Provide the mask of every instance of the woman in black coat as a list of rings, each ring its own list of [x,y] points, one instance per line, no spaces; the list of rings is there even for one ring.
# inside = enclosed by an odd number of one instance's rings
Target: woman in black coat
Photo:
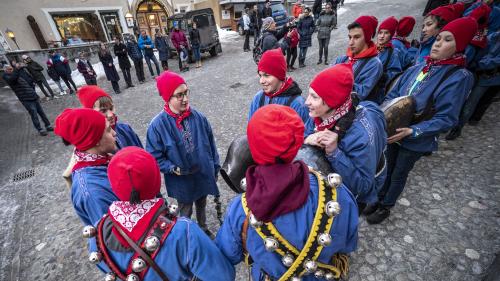
[[[121,70],[127,85],[127,88],[132,87],[133,87],[130,71],[131,65],[128,57],[127,48],[125,44],[117,37],[115,37],[114,53],[115,55],[118,59],[119,66]]]
[[[299,47],[300,51],[299,56],[299,67],[305,67],[305,60],[308,47],[312,47],[312,35],[315,29],[315,25],[313,17],[310,14],[312,9],[306,7],[303,15],[299,19],[299,21],[297,25],[297,29],[299,33],[300,37]]]
[[[113,57],[112,57],[110,52],[107,48],[104,43],[100,43],[99,58],[102,64],[108,81],[110,81],[112,84],[113,89],[116,94],[120,94],[121,93],[118,82],[120,78],[116,69],[113,63]]]

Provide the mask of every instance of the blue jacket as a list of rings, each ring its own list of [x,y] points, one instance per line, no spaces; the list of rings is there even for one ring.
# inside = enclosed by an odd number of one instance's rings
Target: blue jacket
[[[211,126],[205,116],[191,108],[191,115],[182,122],[185,128],[182,132],[176,127],[175,119],[163,111],[153,118],[147,130],[146,150],[152,154],[157,160],[161,171],[164,175],[168,196],[175,198],[179,203],[191,203],[204,196],[209,195],[218,195],[219,191],[216,182],[216,178],[220,169],[219,157],[212,132]],[[173,173],[175,167],[179,167],[181,171],[182,175],[178,176]]]
[[[342,208],[339,215],[335,217],[330,233],[333,241],[329,246],[324,248],[318,260],[326,264],[335,253],[349,253],[356,250],[358,237],[357,233],[358,217],[357,205],[353,196],[343,184],[337,190],[337,200]],[[310,231],[318,203],[318,184],[315,176],[310,174],[310,192],[305,204],[299,209],[276,218],[272,221],[282,236],[298,249],[302,249]],[[246,217],[241,202],[241,196],[237,196],[228,207],[225,219],[215,239],[217,245],[230,262],[235,265],[243,261],[243,252],[241,234],[243,223]],[[276,280],[285,273],[287,268],[282,263],[279,254],[266,251],[263,245],[262,239],[250,225],[247,232],[246,247],[254,262],[251,275],[254,281],[262,280],[261,270],[272,276]],[[303,281],[319,280],[312,275],[302,277]]]
[[[433,36],[426,41],[420,43],[420,46],[417,51],[414,58],[413,64],[416,65],[425,62],[425,57],[430,55],[430,52],[433,44],[436,38],[437,37]]]
[[[403,72],[401,64],[400,53],[398,49],[394,48],[393,49],[391,57],[389,59],[389,49],[385,48],[382,52],[379,53],[378,57],[384,67],[385,66],[387,68],[383,69],[387,77],[384,87],[380,89],[376,102],[380,105],[383,101],[385,96],[385,88],[392,79],[398,75]],[[386,65],[387,62],[387,67]]]
[[[197,277],[201,280],[210,280],[231,281],[235,280],[235,272],[234,268],[210,239],[200,228],[197,224],[186,218],[179,217],[176,223],[156,256],[154,260],[167,276],[169,280],[184,281],[192,280],[193,275]],[[108,247],[109,254],[121,271],[125,273],[133,252],[131,249],[113,250]],[[143,281],[161,280],[158,274],[151,268],[149,268]],[[96,251],[95,237],[89,240],[89,252]],[[104,262],[100,262],[97,266],[102,272],[110,272],[110,270]]]
[[[391,42],[392,42],[393,47],[399,51],[400,64],[401,64],[402,69],[404,69],[408,68],[411,64],[414,58],[415,54],[415,50],[410,51],[411,47],[410,48],[406,48],[405,44],[399,40],[395,38],[393,38]]]
[[[488,25],[488,35],[489,35],[500,30],[500,3],[497,2],[491,6],[492,10],[489,16]]]
[[[426,106],[429,99],[433,99],[436,112],[430,120],[420,122],[411,126],[414,131],[414,135],[407,137],[400,142],[401,146],[411,151],[424,152],[436,151],[438,147],[437,141],[439,134],[445,132],[457,124],[461,108],[473,85],[474,81],[473,75],[469,71],[465,69],[458,70],[449,77],[435,90],[437,84],[445,74],[449,68],[456,67],[451,65],[445,65],[433,66],[421,82],[416,81],[417,77],[421,72],[425,64],[419,64],[410,68],[406,71],[386,97],[386,101],[399,97],[411,94],[415,97],[417,106],[417,112],[422,112]],[[413,92],[409,92],[413,85]]]
[[[143,58],[142,52],[141,51],[137,42],[133,41],[129,41],[126,45],[129,56],[134,60],[142,60]]]
[[[97,225],[97,223],[108,210],[109,207],[113,201],[119,200],[113,192],[111,188],[107,175],[107,166],[99,166],[95,167],[87,167],[76,170],[72,174],[72,189],[71,194],[73,206],[75,211],[82,221],[84,225]]]
[[[141,34],[141,36],[139,36],[138,44],[140,49],[142,50],[145,57],[150,57],[154,55],[153,49],[155,48],[154,42],[151,40],[150,36],[148,36],[144,39]],[[146,48],[145,45],[149,45],[151,46],[150,48]]]
[[[383,112],[379,108],[375,103],[367,101],[360,103],[356,110],[356,116],[351,126],[347,131],[345,135],[340,141],[337,148],[332,154],[327,157],[334,171],[341,175],[346,186],[356,197],[358,202],[369,203],[373,203],[377,201],[377,193],[385,181],[386,173],[385,169],[376,177],[378,163],[381,158],[386,146],[387,140],[387,135],[385,130],[386,124]]]
[[[300,20],[298,21],[297,25],[297,29],[300,35],[299,48],[304,48],[313,46],[312,45],[312,36],[315,30],[315,24],[314,20],[312,16],[307,16],[309,17],[304,17]]]
[[[369,61],[364,65],[362,69],[359,73],[355,78],[353,90],[356,92],[360,100],[365,100],[374,88],[378,82],[383,73],[383,66],[378,57],[369,58]],[[338,57],[332,65],[347,62],[348,57],[344,55]],[[355,62],[353,66],[353,71],[355,74],[357,67],[364,61],[360,59]]]
[[[116,135],[116,140],[118,148],[119,149],[129,146],[135,146],[143,148],[143,147],[142,143],[137,135],[133,130],[130,125],[118,121],[115,127]]]
[[[294,99],[290,106],[293,109],[298,113],[305,125],[305,130],[304,134],[307,136],[313,132],[314,128],[314,123],[309,116],[309,110],[305,105],[305,101],[299,92],[295,93],[300,95]],[[291,96],[288,95],[283,95],[290,91],[296,91],[301,89],[297,87],[291,86],[290,88],[280,95],[272,98],[272,104],[286,105]],[[259,108],[261,98],[264,93],[261,89],[254,97],[251,104],[248,116],[248,121],[253,115]],[[269,97],[265,96],[264,105],[270,104],[270,100]]]

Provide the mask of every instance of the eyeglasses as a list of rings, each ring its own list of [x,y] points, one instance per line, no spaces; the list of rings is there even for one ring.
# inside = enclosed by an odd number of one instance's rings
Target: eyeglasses
[[[176,98],[176,99],[181,101],[182,100],[186,97],[187,99],[190,93],[189,89],[187,90],[183,92],[178,93],[174,95],[171,96],[175,98]]]

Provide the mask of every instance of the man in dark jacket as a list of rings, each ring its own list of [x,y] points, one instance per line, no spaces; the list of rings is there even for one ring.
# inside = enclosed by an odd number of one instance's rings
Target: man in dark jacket
[[[308,47],[312,47],[312,35],[315,29],[314,19],[310,14],[312,10],[308,7],[304,8],[304,13],[302,17],[301,16],[297,25],[297,29],[300,35],[299,50],[300,48],[299,57],[299,67],[305,67],[305,60]]]
[[[53,131],[53,129],[39,102],[39,98],[35,91],[29,83],[23,78],[19,75],[19,70],[15,70],[11,65],[4,66],[4,71],[3,78],[14,92],[20,101],[26,109],[30,115],[33,123],[35,127],[38,131],[41,136],[46,136],[48,131]],[[38,118],[39,114],[45,126],[45,129],[42,128]]]
[[[127,88],[135,86],[132,83],[130,71],[131,65],[128,57],[126,45],[117,37],[115,37],[114,53],[118,58],[119,66],[122,71],[125,80],[127,85]]]
[[[322,57],[324,53],[324,60],[325,58],[324,64],[328,66],[328,47],[330,39],[331,32],[335,25],[335,19],[336,15],[334,13],[332,9],[332,3],[327,3],[324,11],[320,15],[316,22],[318,29],[318,35],[317,35],[319,46],[319,59],[317,64],[322,64]]]
[[[262,19],[269,17],[272,17],[272,10],[270,1],[268,1],[270,0],[266,1],[264,8],[263,6],[262,15]]]
[[[165,71],[169,69],[168,62],[168,61],[170,54],[169,44],[168,43],[169,39],[167,35],[163,35],[160,31],[160,29],[156,29],[155,38],[155,39],[154,43],[159,53],[159,57],[163,70]]]
[[[251,28],[253,28],[254,36],[254,47],[256,44],[257,38],[258,38],[260,34],[260,30],[262,23],[261,17],[259,14],[257,5],[254,5],[252,10],[251,13],[250,18],[251,24]]]
[[[41,65],[34,61],[28,56],[23,54],[22,58],[25,64],[26,64],[26,68],[31,75],[34,81],[39,87],[43,93],[47,98],[54,98],[54,94],[47,81],[42,71],[45,69],[41,66]],[[46,87],[48,91],[48,94],[45,89]]]
[[[262,30],[262,53],[268,50],[279,48],[281,47],[278,41],[286,35],[288,31],[288,23],[284,27],[277,31],[275,22],[272,17],[268,17],[263,19]]]
[[[77,90],[77,86],[76,85],[72,79],[71,74],[72,72],[67,58],[66,58],[60,54],[52,50],[48,51],[49,59],[47,62],[48,67],[53,67],[54,69],[60,77],[64,81],[66,85],[70,90],[70,94],[74,94]],[[74,90],[70,88],[73,86]]]
[[[128,54],[132,58],[136,72],[136,75],[138,79],[141,84],[145,82],[145,78],[143,66],[143,56],[138,44],[135,39],[134,37],[129,37],[129,40],[128,40],[126,45]]]

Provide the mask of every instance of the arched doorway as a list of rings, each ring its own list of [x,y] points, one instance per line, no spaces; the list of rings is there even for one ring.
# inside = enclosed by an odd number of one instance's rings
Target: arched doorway
[[[136,12],[136,16],[139,29],[139,32],[146,31],[147,34],[153,37],[156,29],[160,29],[164,34],[168,32],[168,20],[169,14],[161,3],[157,1],[153,0],[144,0],[138,4]]]

